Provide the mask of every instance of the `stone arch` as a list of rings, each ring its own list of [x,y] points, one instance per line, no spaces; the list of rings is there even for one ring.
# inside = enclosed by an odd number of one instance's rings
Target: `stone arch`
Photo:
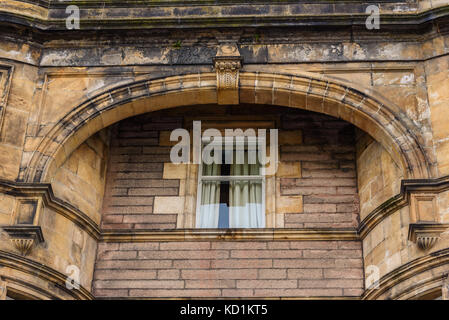
[[[239,87],[239,95],[240,103],[255,104],[266,104],[304,109],[340,118],[353,124],[369,134],[380,143],[403,168],[405,179],[424,179],[433,177],[433,170],[423,148],[423,140],[419,130],[407,116],[397,106],[384,101],[373,92],[368,92],[338,81],[327,79],[321,75],[308,73],[292,74],[278,74],[246,72],[240,72]],[[101,93],[77,106],[50,129],[33,154],[23,179],[26,182],[48,182],[53,173],[78,146],[94,133],[119,121],[132,116],[163,109],[182,106],[217,103],[217,78],[215,73],[199,73],[152,79],[148,78],[114,88]]]

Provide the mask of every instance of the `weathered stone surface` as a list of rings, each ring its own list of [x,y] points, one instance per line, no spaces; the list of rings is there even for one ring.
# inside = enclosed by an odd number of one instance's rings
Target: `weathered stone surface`
[[[29,207],[16,204],[32,199],[46,203],[37,218],[19,220],[41,226],[46,243],[35,245],[27,257],[50,273],[51,277],[43,281],[41,269],[1,268],[0,275],[18,279],[29,297],[87,299],[94,279],[93,294],[100,297],[172,297],[184,298],[249,297],[363,297],[369,299],[437,298],[448,270],[448,232],[441,231],[432,247],[420,248],[410,238],[410,223],[430,222],[442,230],[449,221],[449,207],[446,181],[449,170],[449,73],[448,0],[396,1],[381,3],[381,30],[366,30],[366,3],[339,1],[331,4],[275,1],[234,1],[230,3],[172,1],[137,7],[133,2],[90,1],[88,6],[81,5],[81,30],[67,30],[65,6],[56,2],[3,0],[0,7],[0,225],[11,225],[18,216],[26,217]],[[227,233],[230,241],[212,241],[204,234],[195,234],[198,166],[170,164],[170,132],[178,127],[190,130],[192,120],[202,120],[205,128],[279,128],[279,164],[277,172],[266,177],[266,231],[244,230],[242,234]],[[66,280],[68,265],[81,269],[80,291],[64,291],[55,288]],[[18,252],[3,232],[0,236],[0,260],[10,258]],[[375,269],[381,291],[362,286]],[[417,179],[420,190],[401,188],[402,179]],[[282,233],[270,235],[271,228],[305,240],[285,240]],[[223,99],[221,89],[231,84],[231,98]],[[404,280],[401,267],[407,263],[411,272]],[[223,44],[231,43],[234,51],[223,54]],[[14,263],[28,266],[26,259],[14,256]],[[217,55],[225,63],[212,64]],[[181,241],[188,235],[196,241]],[[240,58],[229,64],[230,56]]]

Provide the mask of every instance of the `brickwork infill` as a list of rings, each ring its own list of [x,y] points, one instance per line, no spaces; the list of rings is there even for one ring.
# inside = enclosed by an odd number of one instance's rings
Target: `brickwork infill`
[[[363,291],[363,270],[361,243],[356,241],[256,241],[217,241],[118,243],[100,243],[94,278],[94,294],[99,297],[150,297],[155,298],[174,297],[183,298],[198,297],[292,297],[359,296]],[[278,178],[280,197],[303,196],[303,206],[291,208],[284,215],[284,228],[353,228],[357,227],[358,203],[356,176],[354,127],[344,121],[307,111],[272,108],[262,108],[268,119],[279,119],[279,130],[283,132],[283,141],[280,147],[280,160],[287,163],[300,163],[301,171],[299,175]],[[112,134],[102,228],[141,229],[174,229],[176,225],[176,213],[157,214],[153,208],[155,197],[180,198],[181,188],[180,179],[164,179],[164,163],[168,163],[170,148],[165,140],[168,131],[183,126],[185,115],[199,120],[207,112],[214,113],[215,107],[196,109],[191,107],[184,113],[178,110],[175,117],[168,111],[135,117],[119,123]],[[229,112],[241,115],[261,114],[261,108],[239,107]],[[226,119],[222,109],[221,116]]]
[[[285,214],[283,227],[294,228],[333,228],[356,227],[359,213],[355,159],[355,138],[354,127],[347,122],[324,115],[306,111],[274,108],[264,108],[267,118],[280,117],[279,131],[284,133],[302,131],[302,141],[289,142],[280,146],[280,161],[301,164],[301,178],[280,178],[280,196],[303,196],[303,207]],[[198,115],[196,119],[201,120],[205,110],[197,110],[192,106],[184,112],[177,112],[176,116],[170,116],[170,110],[131,118],[121,122],[114,128],[111,140],[111,148],[103,210],[102,227],[118,229],[170,229],[176,227],[177,213],[154,214],[154,197],[179,197],[180,183],[179,179],[162,179],[164,164],[170,162],[170,148],[165,142],[161,143],[161,132],[166,133],[183,126],[183,115],[188,116]],[[238,111],[240,115],[260,114],[260,106],[258,111],[249,106]],[[225,120],[227,115],[222,115]]]
[[[111,149],[103,208],[102,228],[127,229],[172,229],[176,227],[176,214],[153,214],[154,196],[177,196],[179,192],[179,179],[162,180],[164,162],[170,162],[170,147],[159,146],[159,132],[163,130],[171,130],[182,127],[182,118],[168,117],[156,117],[152,115],[144,115],[120,122],[113,130],[111,141]]]
[[[111,243],[100,243],[94,278],[94,296],[101,297],[176,297],[182,298],[198,297],[255,297],[358,296],[363,292],[363,277],[361,243],[353,241],[267,241],[253,242],[223,241],[201,242],[186,242]]]
[[[281,161],[301,161],[302,174],[300,178],[281,178],[281,195],[303,195],[303,214],[285,214],[285,227],[303,228],[330,227],[337,228],[357,226],[359,209],[358,202],[355,157],[355,136],[354,127],[347,122],[312,112],[301,111],[290,113],[282,117],[282,130],[302,129],[304,142],[300,145],[289,145],[281,146],[280,155]]]

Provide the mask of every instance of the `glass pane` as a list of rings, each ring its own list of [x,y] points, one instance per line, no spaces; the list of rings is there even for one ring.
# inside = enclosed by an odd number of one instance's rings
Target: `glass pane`
[[[229,228],[229,207],[227,203],[220,203],[219,209],[219,213],[218,228]]]
[[[220,176],[221,174],[221,166],[222,165],[213,163],[209,165],[207,164],[203,164],[202,167],[202,175],[205,176]]]
[[[223,145],[221,150],[219,150],[221,154],[221,164],[214,163],[212,164],[207,164],[203,163],[202,175],[206,176],[249,175],[260,175],[261,170],[260,169],[261,166],[258,158],[257,147],[249,145],[251,146],[246,145],[239,145],[232,148],[226,147]],[[212,154],[216,151],[219,151],[213,149]],[[233,172],[231,168],[234,164]]]
[[[202,180],[199,223],[199,227],[208,228],[261,228],[265,227],[265,215],[263,208],[262,180],[247,180],[217,181]],[[259,176],[261,173],[260,165],[257,160],[257,152],[254,150],[232,150],[232,162],[227,164],[225,151],[222,154],[222,164],[202,164],[202,176],[219,176],[223,177],[230,176]]]
[[[230,183],[229,198],[229,224],[230,228],[260,228],[265,226],[265,215],[263,211],[262,190],[262,181],[233,181]]]
[[[200,207],[198,212],[199,216],[197,220],[197,227],[202,228],[217,228],[218,226],[219,209],[220,201],[220,182],[214,181],[203,181],[201,185],[201,198]]]

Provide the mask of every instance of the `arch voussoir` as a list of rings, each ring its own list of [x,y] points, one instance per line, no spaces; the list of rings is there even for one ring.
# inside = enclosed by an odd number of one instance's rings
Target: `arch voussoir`
[[[377,97],[367,94],[362,90],[351,87],[347,84],[329,80],[322,75],[308,74],[275,74],[251,72],[240,72],[239,95],[240,103],[253,104],[265,104],[304,109],[325,114],[346,120],[373,136],[403,167],[405,171],[404,178],[431,178],[431,171],[428,160],[421,144],[423,140],[418,129],[398,107],[389,105]],[[192,105],[217,103],[217,81],[215,73],[198,73],[179,76],[174,76],[157,79],[144,79],[108,90],[88,99],[79,105],[51,128],[34,153],[26,170],[25,181],[48,182],[52,171],[65,160],[71,152],[91,135],[105,127],[131,116],[167,108]]]

